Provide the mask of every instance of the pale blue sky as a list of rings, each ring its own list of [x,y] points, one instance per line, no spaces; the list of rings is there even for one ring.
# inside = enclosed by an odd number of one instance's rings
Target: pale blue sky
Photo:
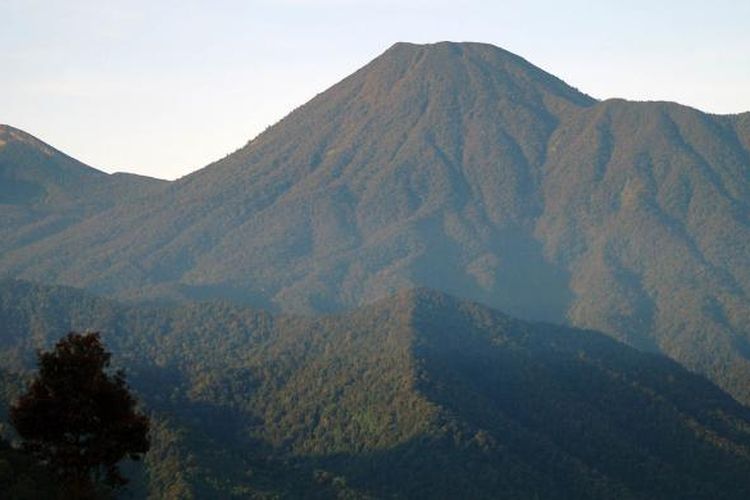
[[[512,51],[597,98],[620,97],[639,100],[672,100],[714,113],[750,112],[750,3],[743,0],[683,1],[532,1],[286,0],[210,1],[0,0],[0,121],[23,129],[86,163],[106,171],[127,171],[173,179],[223,157],[301,104],[377,56],[396,41],[431,42],[443,40],[488,42]]]

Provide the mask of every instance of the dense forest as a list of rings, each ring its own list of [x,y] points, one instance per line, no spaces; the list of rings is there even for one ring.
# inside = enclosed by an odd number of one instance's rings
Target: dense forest
[[[398,44],[304,105],[230,155],[174,182],[98,172],[15,128],[0,127],[0,275],[83,288],[121,300],[231,300],[274,312],[315,314],[347,311],[386,296],[393,291],[423,286],[482,303],[517,317],[595,329],[638,348],[665,354],[709,378],[743,402],[750,403],[750,114],[717,116],[674,103],[596,100],[514,54],[490,45],[472,43]]]
[[[13,126],[0,125],[0,327],[0,496],[15,498],[53,497],[57,487],[46,468],[18,449],[19,437],[9,424],[8,410],[35,374],[37,349],[48,349],[70,331],[98,331],[151,421],[151,447],[143,463],[123,463],[129,495],[138,498],[634,498],[750,498],[750,359],[750,113],[720,117],[673,103],[596,100],[513,54],[490,45],[469,43],[398,44],[226,157],[175,182],[96,171]]]
[[[48,348],[69,330],[99,331],[152,419],[152,446],[143,466],[127,465],[131,494],[156,498],[281,497],[360,498],[414,497],[615,498],[746,498],[750,493],[750,411],[708,381],[660,355],[640,352],[595,332],[513,319],[486,307],[423,289],[407,291],[348,313],[312,318],[268,314],[251,308],[219,302],[182,305],[127,305],[69,288],[6,280],[0,287],[0,378],[4,413],[10,400],[19,394],[34,367],[34,349]],[[8,477],[26,477],[17,488],[27,488],[37,471],[6,448],[0,449],[0,484],[7,484]],[[7,473],[23,466],[24,475]],[[7,440],[14,437],[5,426]]]

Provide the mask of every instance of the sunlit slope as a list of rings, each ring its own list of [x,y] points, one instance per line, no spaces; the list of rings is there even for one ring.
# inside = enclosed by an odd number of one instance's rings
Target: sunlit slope
[[[710,377],[745,402],[750,401],[749,329],[750,243],[749,223],[750,127],[747,115],[715,116],[672,103],[637,103],[618,100],[596,101],[515,55],[489,45],[443,43],[430,45],[397,44],[354,74],[310,101],[235,153],[137,202],[122,203],[51,235],[0,254],[0,269],[12,276],[85,287],[127,299],[227,298],[274,310],[308,313],[339,311],[365,304],[396,290],[424,285],[489,305],[523,318],[548,320],[595,328],[639,347],[661,351]]]

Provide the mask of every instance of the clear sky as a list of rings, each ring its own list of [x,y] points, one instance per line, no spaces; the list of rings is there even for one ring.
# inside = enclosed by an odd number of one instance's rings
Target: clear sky
[[[0,122],[21,128],[87,164],[106,171],[128,171],[169,179],[184,175],[230,153],[301,104],[371,60],[398,40],[422,43],[444,40],[488,42],[510,50],[596,98],[621,97],[638,100],[672,100],[714,113],[750,112],[750,0],[492,1],[458,0],[248,0],[244,1],[140,0],[0,0]]]

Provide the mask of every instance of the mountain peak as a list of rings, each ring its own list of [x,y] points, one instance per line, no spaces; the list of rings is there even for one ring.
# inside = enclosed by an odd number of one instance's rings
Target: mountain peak
[[[469,86],[472,90],[476,90],[476,86],[504,80],[513,92],[515,97],[522,97],[524,88],[530,86],[540,93],[554,95],[569,101],[579,106],[590,106],[596,101],[517,55],[489,43],[441,41],[436,43],[420,44],[398,41],[366,67],[375,70],[376,75],[383,76],[383,64],[397,75],[420,74],[424,77],[440,75],[443,82]]]
[[[34,207],[35,217],[49,217],[49,223],[43,224],[27,213],[28,220],[17,212],[13,219],[6,219],[6,231],[17,223],[24,224],[29,223],[29,229],[38,236],[49,235],[51,231],[63,229],[65,225],[58,220],[67,218],[70,223],[83,213],[95,212],[130,198],[137,197],[164,184],[158,180],[130,174],[109,175],[76,160],[23,130],[4,124],[0,126],[0,205],[13,206],[16,211],[23,207]],[[6,250],[14,245],[13,241],[18,237],[23,241],[23,231],[13,236],[7,232],[0,233],[0,250]]]
[[[33,136],[21,130],[6,124],[0,124],[0,149],[7,147],[10,144],[16,144],[24,146],[22,147],[32,148],[43,153],[48,156],[52,156],[56,154],[60,154],[59,152],[47,144]]]
[[[86,182],[106,177],[105,173],[88,166],[68,156],[28,133],[8,125],[0,125],[0,203],[21,204],[35,203],[52,198],[68,198],[67,194],[80,191]]]
[[[528,65],[533,65],[525,59],[505,49],[489,43],[477,42],[460,42],[446,40],[428,43],[396,42],[381,55],[384,56],[393,52],[404,52],[429,53],[446,57],[461,57],[472,54],[479,54],[483,53],[488,54],[495,58],[504,58],[512,62],[520,63],[522,62]]]
[[[750,317],[750,228],[747,217],[749,204],[750,117],[719,117],[664,103],[597,102],[511,52],[485,44],[442,42],[427,45],[399,43],[350,76],[312,99],[232,155],[173,183],[157,196],[137,197],[49,236],[30,214],[29,235],[17,232],[13,252],[0,250],[0,271],[14,276],[90,287],[130,299],[231,297],[262,307],[300,313],[337,311],[382,298],[395,290],[426,286],[527,319],[560,322],[600,330],[639,347],[663,351],[720,382],[745,402],[750,401],[750,347],[747,325]],[[28,176],[34,163],[19,154],[21,147],[0,150],[0,201],[18,200],[21,186],[39,189],[20,200],[50,200],[48,185]],[[92,195],[73,177],[66,199],[87,201]],[[56,179],[59,165],[38,162],[39,179]],[[700,351],[707,338],[717,340],[710,353]],[[21,179],[2,176],[3,169],[28,175]],[[409,318],[414,291],[402,311]]]

